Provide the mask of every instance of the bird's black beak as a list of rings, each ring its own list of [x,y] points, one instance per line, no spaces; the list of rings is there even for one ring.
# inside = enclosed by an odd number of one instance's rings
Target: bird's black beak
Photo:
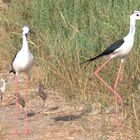
[[[5,80],[6,83],[8,83],[8,80]]]
[[[6,80],[5,81],[5,82],[7,85],[10,84],[10,81]]]
[[[33,29],[31,29],[28,31],[32,34],[34,32]]]
[[[28,37],[28,33],[25,33],[26,39]]]

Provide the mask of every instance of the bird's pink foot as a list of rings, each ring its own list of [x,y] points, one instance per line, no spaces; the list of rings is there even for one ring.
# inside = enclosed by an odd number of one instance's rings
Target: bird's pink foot
[[[16,136],[16,138],[19,134],[17,130],[17,129],[16,127],[13,131],[14,136]]]
[[[117,99],[119,104],[122,105],[123,105],[123,100],[121,96],[118,96]]]
[[[94,74],[97,78],[99,71],[96,70],[94,73]]]
[[[115,119],[115,125],[113,126],[119,128],[121,125],[119,120],[116,121]]]
[[[30,129],[29,128],[25,128],[24,131],[25,136],[26,135],[30,135]]]
[[[119,116],[117,116],[118,118],[115,118],[115,127],[119,128],[119,127],[123,126],[121,124],[121,122],[119,118]]]

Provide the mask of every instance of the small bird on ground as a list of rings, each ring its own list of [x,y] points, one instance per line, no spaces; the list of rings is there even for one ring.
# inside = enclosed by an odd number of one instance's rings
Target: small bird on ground
[[[30,50],[28,46],[28,39],[29,31],[30,31],[29,27],[25,26],[22,29],[23,40],[23,44],[21,49],[20,50],[15,56],[12,62],[11,67],[12,68],[10,72],[11,74],[11,72],[15,74],[16,88],[16,93],[18,93],[18,86],[19,80],[18,80],[20,72],[21,73],[25,73],[27,77],[26,84],[26,93],[24,99],[25,97],[25,101],[27,101],[28,90],[29,74],[30,71],[34,63],[34,57]],[[25,131],[24,129],[25,133],[25,134],[29,134],[28,119],[27,114],[26,112],[26,116],[25,120],[26,118]],[[18,99],[16,96],[16,118],[18,121]],[[17,123],[14,130],[15,135],[16,134],[17,135],[18,134],[17,127]]]
[[[44,107],[45,103],[45,102],[48,96],[48,94],[46,90],[45,89],[44,85],[41,83],[39,83],[38,87],[37,92],[35,92],[37,96],[41,97],[41,99],[42,99],[44,103],[43,104]]]
[[[5,92],[6,88],[7,80],[1,79],[0,80],[0,96],[1,102],[3,100],[3,96]]]
[[[18,93],[17,93],[14,95],[18,97],[18,101],[19,105],[21,105],[24,109],[25,105],[25,99]]]

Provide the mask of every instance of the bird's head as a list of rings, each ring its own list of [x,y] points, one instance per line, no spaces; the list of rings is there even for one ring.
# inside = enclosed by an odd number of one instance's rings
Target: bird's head
[[[134,11],[130,17],[131,18],[133,18],[135,20],[140,20],[140,11]]]
[[[30,30],[28,26],[24,26],[22,29],[23,36],[24,34],[27,38],[27,36]]]
[[[2,79],[1,77],[0,82],[4,84],[8,83],[8,81],[4,79]]]
[[[6,89],[7,80],[5,80],[1,78],[0,81],[0,90],[4,93]]]

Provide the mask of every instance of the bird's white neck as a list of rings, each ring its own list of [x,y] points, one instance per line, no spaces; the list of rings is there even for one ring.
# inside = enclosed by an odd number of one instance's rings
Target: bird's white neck
[[[135,28],[136,20],[132,17],[130,17],[130,28],[128,36],[129,35],[134,36],[135,34]]]
[[[24,33],[23,35],[23,41],[22,50],[27,51],[29,50],[28,45],[27,37]]]

